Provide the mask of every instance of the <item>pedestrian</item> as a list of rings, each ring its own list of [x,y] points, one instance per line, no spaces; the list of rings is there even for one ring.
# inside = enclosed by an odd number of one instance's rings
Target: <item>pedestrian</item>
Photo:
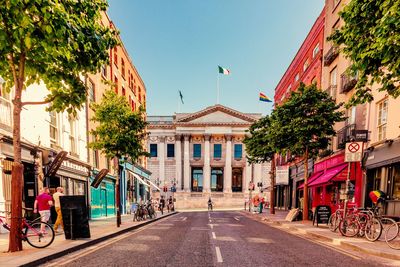
[[[211,198],[212,197],[209,197],[208,204],[208,210],[209,210],[213,211],[213,204]]]
[[[60,224],[64,232],[64,227],[62,217],[60,202],[60,196],[64,196],[62,187],[57,187],[56,191],[57,192],[53,194],[54,204],[55,209],[57,214],[57,218],[53,228],[56,233],[58,232],[58,228]]]
[[[53,204],[53,202],[52,198],[49,193],[49,188],[45,187],[44,186],[40,194],[38,195],[35,200],[34,205],[34,213],[39,213],[41,217],[41,222],[45,222],[46,223],[49,221],[50,217],[50,208]],[[41,231],[44,232],[45,225],[41,223]]]
[[[173,202],[172,196],[169,197],[167,203],[168,201],[168,212],[170,212],[174,211]]]
[[[165,205],[165,201],[164,196],[161,196],[160,203],[159,204],[159,208],[161,212],[162,216],[163,214],[163,210]]]

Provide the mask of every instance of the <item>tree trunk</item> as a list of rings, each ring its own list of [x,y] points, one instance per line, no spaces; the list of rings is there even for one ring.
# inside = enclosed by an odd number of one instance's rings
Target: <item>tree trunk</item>
[[[304,161],[305,159],[304,168],[304,190],[303,209],[303,221],[309,220],[308,219],[308,213],[309,209],[308,204],[308,147],[307,145],[305,152]]]
[[[120,174],[119,161],[119,157],[117,160],[117,164],[116,168],[117,170],[116,187],[116,191],[115,189],[116,195],[116,219],[117,227],[120,227],[121,223],[121,219],[120,204]]]
[[[271,175],[270,177],[271,181],[270,190],[270,214],[275,214],[275,153],[272,158],[271,165]]]
[[[15,97],[13,101],[14,106],[13,109],[13,142],[14,162],[12,168],[11,195],[12,195],[11,206],[11,227],[9,237],[9,252],[14,252],[22,250],[22,240],[20,236],[22,230],[21,228],[22,206],[22,194],[23,188],[22,184],[23,174],[23,167],[21,153],[21,144],[20,121],[20,117],[22,108],[21,103],[22,85],[23,85],[22,81],[15,84]]]

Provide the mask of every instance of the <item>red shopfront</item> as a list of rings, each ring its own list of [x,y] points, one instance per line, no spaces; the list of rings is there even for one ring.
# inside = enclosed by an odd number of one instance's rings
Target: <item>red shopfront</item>
[[[335,155],[314,164],[314,171],[309,180],[308,183],[311,193],[312,202],[312,209],[320,205],[329,205],[333,213],[341,204],[342,208],[345,199],[346,185],[346,181],[348,173],[348,163],[344,162],[344,153]],[[362,172],[360,162],[351,163],[350,172],[350,178],[351,182],[354,186],[354,195],[350,196],[349,202],[349,206],[360,206],[362,202]]]

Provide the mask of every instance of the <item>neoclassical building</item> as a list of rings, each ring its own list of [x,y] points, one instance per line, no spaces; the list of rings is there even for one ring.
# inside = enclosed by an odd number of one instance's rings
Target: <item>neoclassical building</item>
[[[215,105],[194,113],[177,113],[172,116],[148,116],[149,130],[148,150],[152,156],[148,159],[148,168],[152,173],[151,181],[163,188],[165,185],[168,189],[168,193],[160,192],[164,195],[174,194],[177,208],[192,208],[207,207],[207,201],[210,196],[217,207],[243,207],[245,199],[249,199],[249,194],[258,194],[262,189],[264,196],[269,197],[266,189],[270,183],[270,164],[247,164],[245,149],[243,142],[248,127],[260,118],[262,114],[255,114],[243,113],[221,105]],[[249,191],[249,185],[252,181],[255,185],[255,191]],[[170,192],[175,183],[176,193]],[[262,187],[257,187],[258,182],[262,182]],[[160,194],[154,191],[155,197]]]

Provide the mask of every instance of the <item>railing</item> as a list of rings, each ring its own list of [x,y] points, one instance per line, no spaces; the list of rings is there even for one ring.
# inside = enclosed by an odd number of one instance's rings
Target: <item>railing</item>
[[[337,85],[331,85],[324,91],[327,93],[335,100],[336,98],[337,89]]]
[[[341,92],[339,93],[345,93],[353,89],[357,83],[358,79],[358,75],[351,75],[347,74],[347,71],[341,75]]]
[[[12,107],[11,102],[1,97],[0,98],[0,127],[3,126],[10,127],[11,129],[12,125]]]
[[[332,46],[324,56],[324,66],[329,66],[334,60],[337,57],[339,53],[339,48],[338,50],[337,46]]]
[[[337,149],[344,149],[345,147],[346,142],[349,142],[351,139],[353,130],[357,129],[356,128],[356,124],[349,124],[344,127],[337,132],[337,137],[338,141],[337,145]]]

